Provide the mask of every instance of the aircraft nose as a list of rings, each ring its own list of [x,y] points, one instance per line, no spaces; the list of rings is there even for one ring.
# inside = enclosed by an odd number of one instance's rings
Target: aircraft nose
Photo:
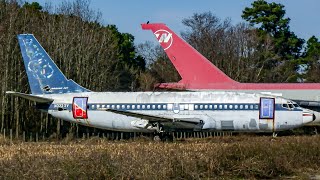
[[[315,120],[315,117],[313,113],[307,111],[303,111],[303,124],[306,124],[311,122]]]

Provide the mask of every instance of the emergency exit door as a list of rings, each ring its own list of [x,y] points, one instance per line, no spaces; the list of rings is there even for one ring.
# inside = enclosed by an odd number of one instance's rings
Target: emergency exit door
[[[88,98],[86,97],[74,97],[73,100],[72,108],[73,116],[75,119],[86,119],[88,118],[87,111],[87,104]]]

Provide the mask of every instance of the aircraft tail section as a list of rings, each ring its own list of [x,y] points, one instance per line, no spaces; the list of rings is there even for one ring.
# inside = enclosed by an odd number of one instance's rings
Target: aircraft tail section
[[[72,80],[67,79],[65,76],[56,65],[44,49],[37,40],[32,34],[18,34],[18,39],[25,67],[27,73],[28,79],[32,94],[36,95],[43,94],[73,93],[80,92],[89,92],[89,91],[76,83]]]
[[[164,24],[160,23],[155,23],[153,24],[142,24],[142,29],[147,30],[151,30],[154,34],[162,47],[182,78],[179,82],[187,85],[195,83],[199,84],[216,83],[237,83],[229,77],[214,65],[207,59],[191,46],[176,34]]]

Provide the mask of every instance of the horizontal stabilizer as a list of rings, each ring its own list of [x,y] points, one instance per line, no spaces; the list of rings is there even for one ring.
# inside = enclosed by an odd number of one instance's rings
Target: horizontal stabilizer
[[[54,100],[49,98],[41,97],[34,95],[22,93],[11,91],[6,91],[6,94],[13,96],[22,97],[20,98],[28,99],[28,100],[40,103],[50,103],[54,101]]]

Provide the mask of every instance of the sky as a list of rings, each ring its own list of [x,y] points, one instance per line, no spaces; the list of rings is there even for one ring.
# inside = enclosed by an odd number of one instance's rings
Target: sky
[[[186,27],[182,23],[182,19],[191,17],[195,13],[201,13],[210,11],[212,13],[223,20],[226,18],[231,18],[232,23],[235,24],[245,21],[240,17],[245,7],[251,7],[252,0],[202,0],[198,1],[192,0],[163,0],[158,2],[150,0],[91,0],[90,3],[91,9],[102,12],[102,24],[113,24],[117,26],[119,31],[123,33],[131,33],[135,38],[135,43],[142,43],[146,41],[157,42],[151,32],[142,30],[140,24],[149,21],[153,23],[165,23],[170,28],[177,33],[184,31]],[[320,5],[320,0],[266,0],[269,2],[274,2],[283,4],[285,6],[286,14],[291,20],[290,24],[291,30],[299,37],[307,40],[313,35],[320,39],[320,13],[319,9]],[[53,6],[56,6],[65,0],[26,0],[30,2],[36,1],[43,5],[47,2],[51,2]]]

